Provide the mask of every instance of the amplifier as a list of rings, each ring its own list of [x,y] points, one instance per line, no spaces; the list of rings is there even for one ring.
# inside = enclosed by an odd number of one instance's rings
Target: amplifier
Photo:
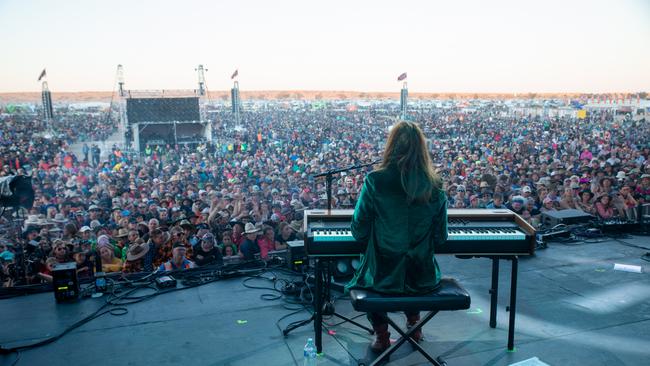
[[[572,225],[576,225],[585,223],[589,223],[594,217],[592,215],[588,214],[583,211],[574,209],[565,209],[567,210],[551,211],[542,213],[541,222],[543,226],[547,227],[551,227],[555,226],[559,224]]]
[[[80,289],[76,269],[76,262],[70,262],[68,263],[62,263],[55,266],[52,272],[53,282],[52,282],[55,298],[57,302],[69,301],[78,299],[80,293]]]
[[[295,240],[287,242],[288,246],[287,255],[287,265],[290,270],[297,272],[303,272],[303,268],[308,267],[309,262],[306,254],[304,242],[303,240]]]

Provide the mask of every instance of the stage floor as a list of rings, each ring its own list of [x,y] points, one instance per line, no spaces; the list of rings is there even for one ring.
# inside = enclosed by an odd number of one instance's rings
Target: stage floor
[[[448,256],[438,257],[444,275],[454,277],[471,293],[472,305],[468,311],[441,312],[424,328],[425,338],[422,346],[436,355],[443,355],[449,365],[506,365],[536,357],[548,365],[645,365],[650,358],[650,264],[640,258],[646,251],[611,239],[597,243],[551,244],[535,256],[520,260],[515,341],[515,352],[506,352],[506,346],[510,263],[501,261],[498,319],[497,329],[488,327],[491,261],[484,259],[461,260]],[[276,325],[277,320],[291,312],[282,300],[264,301],[259,296],[268,291],[245,288],[240,277],[185,290],[161,295],[150,300],[128,306],[128,314],[121,316],[105,315],[86,324],[53,343],[36,349],[20,352],[18,365],[262,365],[302,365],[302,349],[308,337],[313,337],[313,325],[296,329],[285,339]],[[0,301],[0,345],[9,347],[33,342],[58,332],[97,309],[106,299],[87,299],[74,303],[57,305],[51,292]],[[348,323],[331,327],[336,335],[323,335],[324,354],[318,358],[318,365],[356,365],[358,360],[372,359],[368,346],[371,336]],[[426,365],[424,358],[406,344],[392,356],[389,365]],[[358,315],[344,297],[336,302],[337,311],[351,317]],[[634,273],[614,270],[615,263],[643,266],[643,273]],[[650,247],[650,237],[631,237],[622,239],[625,243]],[[309,316],[306,310],[280,321],[280,327]],[[0,357],[0,365],[12,365],[18,357],[14,354]],[[269,286],[269,281],[253,280],[250,285]],[[404,323],[403,315],[393,314],[399,325]],[[359,320],[367,324],[364,315]],[[330,318],[329,324],[339,321]]]

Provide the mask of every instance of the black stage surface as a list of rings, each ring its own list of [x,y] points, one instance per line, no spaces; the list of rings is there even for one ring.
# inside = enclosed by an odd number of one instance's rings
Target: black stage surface
[[[554,243],[531,258],[523,258],[520,263],[515,343],[515,352],[506,352],[509,261],[501,261],[498,324],[495,330],[488,326],[491,261],[484,259],[461,260],[446,255],[439,258],[444,275],[457,278],[472,296],[471,310],[439,313],[425,328],[424,348],[445,357],[449,365],[506,365],[536,357],[548,365],[649,365],[650,358],[650,264],[640,258],[648,251],[622,243],[650,247],[649,237],[631,236],[621,241],[611,240],[593,243],[564,244]],[[302,365],[302,346],[308,337],[313,337],[313,326],[298,328],[284,339],[275,322],[291,312],[283,300],[263,301],[259,296],[267,291],[243,287],[242,278],[233,278],[185,290],[161,295],[149,300],[128,306],[128,314],[121,316],[104,315],[80,327],[54,343],[35,349],[20,352],[19,365]],[[57,333],[98,308],[106,299],[87,299],[71,304],[56,305],[51,292],[0,301],[1,320],[0,345],[9,347],[32,342]],[[357,365],[355,360],[371,355],[368,346],[371,336],[348,323],[330,328],[336,335],[323,335],[324,353],[318,360],[319,365]],[[391,357],[390,365],[424,365],[425,359],[406,344]],[[337,300],[337,312],[356,317],[347,298]],[[615,263],[643,266],[642,274],[614,270]],[[281,326],[308,317],[308,311],[302,311],[281,321]],[[16,353],[0,357],[0,364],[11,365],[17,358]],[[251,280],[250,285],[269,286],[269,280]],[[403,324],[403,315],[393,314]],[[364,316],[358,319],[367,324]]]

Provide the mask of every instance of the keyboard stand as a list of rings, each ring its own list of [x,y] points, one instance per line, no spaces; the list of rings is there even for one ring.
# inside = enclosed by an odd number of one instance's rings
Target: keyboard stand
[[[512,260],[509,306],[506,307],[506,311],[509,312],[508,337],[507,340],[507,351],[514,351],[514,336],[515,326],[516,304],[517,279],[518,273],[518,256],[491,256],[485,258],[490,258],[492,261],[492,270],[491,287],[489,291],[490,297],[490,313],[489,326],[496,329],[497,317],[498,293],[499,265],[499,259]]]
[[[286,337],[288,333],[297,328],[308,324],[313,321],[314,325],[315,337],[314,337],[317,353],[322,353],[322,339],[323,315],[330,315],[335,316],[360,328],[368,332],[372,335],[374,332],[372,329],[336,312],[332,301],[330,292],[331,276],[331,260],[336,259],[333,257],[315,257],[315,288],[313,301],[314,307],[314,311],[312,315],[309,319],[299,322],[289,326],[283,330],[283,335]],[[323,269],[325,264],[326,270]]]
[[[323,315],[333,315],[358,327],[365,330],[370,334],[374,334],[373,330],[353,320],[335,312],[335,309],[331,300],[330,290],[331,278],[330,267],[332,258],[326,257],[317,257],[315,260],[315,270],[316,282],[314,300],[314,312],[313,316],[314,320],[315,342],[317,353],[322,353],[322,329],[323,325],[322,321]],[[325,264],[327,269],[325,272],[322,264]],[[328,299],[325,304],[323,299]],[[325,277],[325,283],[323,283],[323,277]]]

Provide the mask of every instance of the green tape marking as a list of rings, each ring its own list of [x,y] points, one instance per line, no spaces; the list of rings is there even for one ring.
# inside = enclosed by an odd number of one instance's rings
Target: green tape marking
[[[516,348],[511,349],[513,350],[507,350],[508,353],[512,353],[516,352]]]
[[[597,272],[605,272],[606,270],[602,268],[599,268],[594,270]]]
[[[237,324],[242,325],[247,323],[249,321],[245,320],[237,320]]]
[[[483,311],[479,308],[476,308],[476,310],[468,310],[467,313],[470,314],[481,314],[482,312]]]

